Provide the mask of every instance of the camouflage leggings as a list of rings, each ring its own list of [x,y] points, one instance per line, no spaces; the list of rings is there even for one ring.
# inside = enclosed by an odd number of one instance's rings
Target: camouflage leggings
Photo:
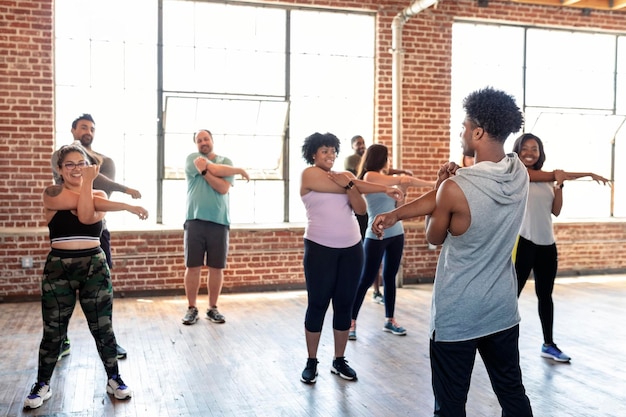
[[[112,311],[113,293],[110,273],[104,252],[99,248],[84,250],[64,250],[52,249],[47,258],[43,273],[41,302],[43,323],[43,337],[40,344],[39,355],[38,381],[49,383],[59,356],[62,341],[66,338],[68,324],[75,307],[77,295],[102,362],[109,377],[118,374],[118,365],[116,355],[116,341],[112,326]]]

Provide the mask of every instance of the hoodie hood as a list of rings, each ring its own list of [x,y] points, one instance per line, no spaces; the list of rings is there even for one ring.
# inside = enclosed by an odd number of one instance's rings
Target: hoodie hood
[[[514,204],[527,199],[529,176],[526,168],[519,158],[516,153],[508,153],[503,159],[498,162],[483,161],[471,167],[458,169],[456,173],[456,177],[467,179],[470,184],[479,184],[479,191],[487,195],[493,200],[502,205]],[[450,179],[454,180],[457,178],[453,177]]]

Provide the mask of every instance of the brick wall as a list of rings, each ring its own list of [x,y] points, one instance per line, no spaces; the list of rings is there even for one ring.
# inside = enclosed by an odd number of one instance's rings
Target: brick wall
[[[50,181],[49,157],[54,148],[53,1],[19,2],[0,0],[0,173],[0,300],[38,295],[41,270],[48,246],[41,208],[41,191]],[[592,12],[591,16],[583,16],[579,9],[525,5],[491,0],[487,8],[479,8],[474,0],[441,0],[436,9],[431,8],[410,19],[403,28],[404,67],[402,128],[403,132],[403,153],[401,164],[418,172],[432,172],[449,157],[449,135],[451,26],[454,19],[476,19],[539,25],[623,31],[626,26],[626,12]],[[302,259],[302,228],[248,230],[235,228],[231,232],[229,265],[225,273],[225,291],[290,288],[303,288]],[[112,232],[115,289],[117,293],[181,291],[184,268],[182,256],[182,230]],[[626,223],[614,222],[557,224],[555,228],[560,255],[560,273],[623,272],[626,268]],[[294,0],[289,2],[373,11],[377,13],[378,35],[376,73],[376,140],[391,146],[391,23],[394,16],[411,2],[405,0],[357,1],[314,1]],[[405,222],[407,234],[403,271],[406,280],[433,279],[438,251],[429,249],[424,237],[423,222]],[[35,268],[22,270],[19,259],[26,254],[35,258]],[[498,59],[498,51],[485,51],[485,59]]]

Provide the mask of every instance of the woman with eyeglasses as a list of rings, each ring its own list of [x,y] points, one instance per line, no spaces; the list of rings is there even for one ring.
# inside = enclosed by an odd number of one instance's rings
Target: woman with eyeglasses
[[[519,239],[514,251],[515,268],[518,282],[518,298],[521,293],[532,270],[534,276],[535,290],[538,300],[538,309],[544,340],[541,350],[541,356],[559,362],[570,362],[571,357],[562,352],[553,341],[554,306],[552,296],[558,265],[558,255],[553,230],[552,215],[558,216],[562,210],[564,181],[577,179],[588,176],[598,183],[608,184],[609,180],[599,175],[589,172],[568,172],[561,170],[543,171],[542,167],[546,159],[543,143],[540,138],[530,133],[526,133],[517,138],[513,146],[513,150],[524,164],[528,171],[530,182],[526,211],[520,232]]]
[[[148,218],[148,212],[141,207],[108,200],[104,191],[93,190],[93,182],[99,171],[98,165],[90,165],[88,157],[83,148],[75,144],[61,147],[56,169],[63,179],[62,184],[49,186],[44,190],[43,200],[51,247],[45,263],[41,288],[41,297],[43,328],[43,336],[40,344],[37,380],[24,402],[24,408],[31,409],[40,407],[51,395],[50,382],[77,298],[86,318],[108,378],[106,391],[119,399],[129,399],[132,393],[122,380],[118,368],[115,336],[112,326],[112,311],[113,293],[110,273],[105,255],[100,246],[100,234],[102,230],[102,221],[107,211],[127,211],[135,214],[141,219]]]

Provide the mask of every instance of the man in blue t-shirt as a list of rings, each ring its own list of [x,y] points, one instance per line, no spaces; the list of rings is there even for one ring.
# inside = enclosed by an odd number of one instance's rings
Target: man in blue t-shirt
[[[198,150],[186,158],[185,171],[187,183],[186,216],[184,227],[184,252],[186,269],[184,279],[185,291],[188,302],[188,309],[182,320],[182,324],[189,325],[196,323],[198,319],[197,299],[202,268],[205,264],[208,268],[207,284],[209,307],[206,313],[208,319],[215,323],[225,323],[225,317],[217,310],[217,303],[223,282],[223,271],[225,267],[228,248],[230,220],[229,213],[229,191],[234,182],[234,175],[240,174],[246,179],[250,178],[244,169],[233,167],[229,158],[215,154],[213,148],[214,144],[211,132],[203,129],[194,133],[194,141]]]

